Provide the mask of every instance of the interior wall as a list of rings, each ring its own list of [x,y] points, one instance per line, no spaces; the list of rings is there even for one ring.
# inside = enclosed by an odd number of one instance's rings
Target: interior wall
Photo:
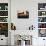
[[[38,3],[46,3],[46,0],[11,0],[11,22],[15,24],[16,25],[16,29],[17,29],[19,33],[19,30],[27,30],[30,25],[31,27],[32,23],[35,27],[35,30],[33,30],[37,33],[36,34],[32,33],[35,34],[32,36],[36,36],[37,35],[38,37],[38,29],[37,31],[38,25]],[[21,10],[19,9],[27,9],[29,12],[29,19],[18,19],[17,16],[17,10]],[[33,42],[33,46],[40,46],[42,43],[42,46],[44,46],[43,39],[43,38],[34,37],[32,40]],[[39,44],[38,45],[38,43],[39,43]]]
[[[12,2],[11,6],[12,4],[11,9],[12,10],[11,13],[12,17],[11,18],[13,23],[14,21],[15,26],[16,24],[16,29],[19,30],[25,30],[29,29],[29,26],[34,25],[35,25],[35,28],[37,24],[34,23],[37,23],[37,2],[33,1],[35,2],[29,0],[25,1],[27,0],[16,0],[14,1],[15,3]],[[21,19],[17,18],[17,10],[22,10],[23,9],[30,11],[29,12],[29,19],[25,18],[27,19]]]

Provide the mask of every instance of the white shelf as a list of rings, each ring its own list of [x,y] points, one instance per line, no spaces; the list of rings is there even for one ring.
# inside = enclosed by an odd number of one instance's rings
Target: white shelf
[[[46,10],[37,10],[40,11],[46,11]]]
[[[9,23],[7,22],[0,22],[1,23]]]
[[[37,28],[40,29],[46,29],[46,28]]]
[[[1,17],[9,17],[7,16],[0,16]]]
[[[42,16],[37,16],[40,17],[46,17],[46,15]]]
[[[9,11],[7,10],[0,10],[1,11]]]
[[[46,23],[46,22],[37,22],[40,23]]]

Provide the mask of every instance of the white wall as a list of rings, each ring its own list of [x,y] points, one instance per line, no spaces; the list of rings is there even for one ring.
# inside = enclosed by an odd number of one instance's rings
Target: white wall
[[[43,44],[43,40],[41,40],[42,38],[38,38],[38,30],[37,30],[37,27],[38,27],[38,18],[37,18],[38,17],[38,3],[45,3],[46,2],[46,0],[11,0],[11,22],[13,22],[16,25],[17,30],[15,30],[19,32],[19,30],[23,30],[24,31],[27,30],[27,28],[33,24],[35,26],[35,30],[34,30],[36,32],[36,34],[33,33],[34,35],[33,36],[34,36],[34,38],[33,38],[33,46],[41,46],[41,45],[38,45],[42,43]],[[20,9],[27,9],[29,11],[29,19],[19,19],[17,18],[17,10],[20,10]],[[35,37],[36,35],[37,37]],[[38,43],[40,43],[38,44]]]
[[[35,21],[37,24],[37,15],[36,17],[37,13],[37,2],[35,2],[27,0],[28,1],[24,0],[14,0],[10,3],[12,3],[11,6],[11,12],[12,18],[11,16],[12,21],[12,23],[13,21],[16,26],[17,30],[28,30],[26,29],[30,27],[29,26],[33,25],[32,24],[36,26]],[[29,12],[29,19],[18,19],[17,16],[17,10],[21,10],[22,9],[27,9]]]
[[[22,34],[22,32],[25,33],[23,32],[28,33],[24,30],[27,30],[27,28],[33,24],[35,26],[35,30],[34,30],[36,33],[32,33],[36,35],[34,36],[37,36],[37,32],[38,32],[37,29],[38,25],[37,27],[37,21],[38,23],[37,18],[37,13],[38,5],[37,0],[32,1],[34,0],[11,0],[11,21],[12,19],[11,23],[12,21],[16,26],[17,29],[16,32],[20,32],[21,29],[22,30],[24,31],[21,31]],[[27,9],[29,12],[29,19],[18,19],[17,16],[17,10],[21,10],[19,9]],[[37,44],[37,41],[36,43],[34,42],[33,44]],[[32,40],[35,41],[35,39]],[[29,34],[30,34],[30,33],[29,32]]]

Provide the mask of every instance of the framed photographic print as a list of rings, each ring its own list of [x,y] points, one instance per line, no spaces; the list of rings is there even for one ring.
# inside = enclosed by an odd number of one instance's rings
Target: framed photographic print
[[[21,35],[17,34],[16,36],[15,34],[15,45],[18,46],[22,46],[22,44],[26,46],[28,46],[32,45],[32,36],[30,35]]]
[[[17,18],[29,18],[29,11],[25,10],[18,10],[17,13]]]

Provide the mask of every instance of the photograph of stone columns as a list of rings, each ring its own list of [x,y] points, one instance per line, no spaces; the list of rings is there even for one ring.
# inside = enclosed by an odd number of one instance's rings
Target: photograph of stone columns
[[[16,41],[14,41],[16,46],[28,46],[32,45],[32,36],[28,35],[17,35],[19,34],[15,35],[15,36],[14,40]]]

